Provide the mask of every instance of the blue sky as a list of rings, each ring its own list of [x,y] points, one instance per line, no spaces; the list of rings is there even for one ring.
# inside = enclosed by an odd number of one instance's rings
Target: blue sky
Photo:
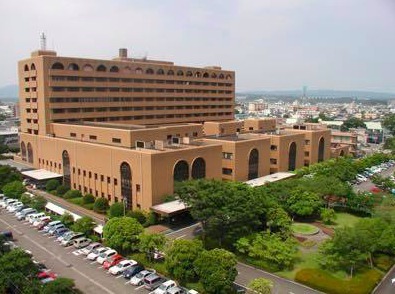
[[[20,0],[10,1],[0,0],[0,35],[2,39],[0,48],[1,56],[0,86],[17,83],[16,65],[18,60],[28,57],[31,52],[39,47],[39,35],[43,30],[47,35],[49,48],[56,50],[59,55],[99,58],[110,58],[115,56],[119,47],[127,47],[133,56],[140,57],[146,54],[151,58],[173,61],[177,64],[196,66],[217,65],[236,71],[237,90],[277,90],[300,89],[304,84],[313,89],[363,90],[395,92],[395,0],[201,0],[197,1],[187,0],[146,1],[122,0],[38,0],[34,1]]]

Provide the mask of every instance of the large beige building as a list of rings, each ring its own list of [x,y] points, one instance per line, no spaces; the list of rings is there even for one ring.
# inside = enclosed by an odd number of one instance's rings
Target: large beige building
[[[174,193],[174,182],[201,178],[246,181],[273,173],[293,170],[309,164],[330,158],[330,130],[316,129],[279,128],[275,119],[252,119],[241,121],[233,121],[235,75],[233,71],[225,71],[218,67],[196,68],[177,66],[172,63],[149,60],[137,60],[127,57],[125,50],[121,50],[119,57],[113,60],[100,60],[60,57],[51,51],[32,52],[32,57],[19,62],[21,121],[21,160],[38,169],[44,169],[62,175],[64,184],[85,193],[107,198],[111,202],[124,201],[130,209],[139,208],[148,210],[154,205],[162,203],[165,196]]]

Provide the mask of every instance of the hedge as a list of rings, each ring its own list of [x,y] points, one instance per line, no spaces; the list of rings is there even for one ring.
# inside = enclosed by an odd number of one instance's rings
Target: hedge
[[[394,259],[392,257],[385,255],[381,255],[379,256],[374,258],[374,263],[377,268],[381,270],[386,272],[387,271],[391,268],[394,263]]]
[[[345,280],[339,279],[331,275],[327,272],[323,270],[319,269],[302,269],[296,273],[295,277],[295,281],[306,285],[318,290],[331,294],[341,294],[345,293],[352,294],[356,294],[371,293],[374,287],[378,284],[382,277],[382,274],[378,271],[374,269],[369,269],[363,273],[359,274],[351,280]]]

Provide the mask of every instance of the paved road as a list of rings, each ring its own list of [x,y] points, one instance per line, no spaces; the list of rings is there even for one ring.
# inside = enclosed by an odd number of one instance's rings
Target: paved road
[[[392,267],[392,268],[386,275],[379,285],[374,291],[373,293],[376,294],[391,294],[395,293],[395,282],[393,283],[392,284],[392,279],[395,279],[395,266]]]
[[[148,293],[148,291],[140,287],[136,287],[129,284],[124,284],[128,281],[121,276],[115,277],[112,276],[102,269],[98,263],[88,261],[84,260],[82,256],[73,255],[74,247],[64,248],[61,246],[52,238],[45,236],[27,223],[21,222],[11,215],[2,210],[0,213],[0,230],[9,229],[13,231],[16,244],[32,252],[35,259],[43,263],[54,272],[61,276],[74,279],[77,287],[87,294],[97,294],[102,293],[106,294],[129,293]]]

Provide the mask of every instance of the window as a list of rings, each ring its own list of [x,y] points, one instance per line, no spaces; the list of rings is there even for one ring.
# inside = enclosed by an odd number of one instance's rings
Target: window
[[[249,130],[252,131],[253,129],[253,127],[249,127]]]
[[[271,151],[277,151],[277,145],[271,145]]]
[[[70,133],[70,137],[76,137],[76,133]]]
[[[81,171],[78,167],[78,175],[82,174],[81,173]]]
[[[206,176],[206,164],[204,159],[200,157],[196,159],[195,159],[192,165],[192,170],[191,174],[193,179],[198,179],[205,178]]]
[[[89,139],[92,140],[97,140],[97,136],[93,135],[89,135]]]
[[[273,158],[270,159],[270,164],[277,164],[277,159]]]
[[[197,137],[198,136],[198,132],[193,132],[193,137]]]
[[[304,154],[305,157],[308,157],[309,155],[309,151],[305,151]]]
[[[141,190],[141,186],[138,184],[136,184],[136,192],[140,192]]]
[[[63,185],[67,187],[70,187],[71,182],[70,169],[70,161],[69,156],[67,151],[66,150],[62,152],[63,169]],[[75,169],[73,167],[73,173]],[[60,169],[60,164],[59,167]]]
[[[258,171],[259,157],[259,153],[257,149],[252,149],[249,156],[249,160],[248,165],[249,163],[248,170],[248,180],[254,179],[258,177]]]
[[[107,183],[110,184],[111,182],[111,181],[110,177],[107,177]]]
[[[101,180],[103,183],[104,179],[104,175],[101,175]]]
[[[310,145],[310,140],[305,140],[305,145]]]
[[[119,138],[112,138],[112,142],[115,143],[121,143],[121,139]]]
[[[97,180],[98,178],[98,176],[96,172],[94,175],[94,179]]]
[[[183,160],[179,160],[181,161],[178,161],[174,168],[173,175],[174,182],[180,182],[185,181],[189,179],[189,166],[187,162]]]
[[[93,177],[92,176],[92,174],[89,170],[89,178]]]
[[[114,185],[117,185],[117,180],[118,179],[114,178]]]
[[[233,158],[233,153],[231,153],[223,152],[222,155],[223,155],[223,159],[225,159],[232,160]]]
[[[232,175],[233,174],[233,170],[229,168],[222,168],[222,174],[227,175]]]
[[[84,169],[83,171],[83,175],[85,178],[86,174],[86,171]]]

